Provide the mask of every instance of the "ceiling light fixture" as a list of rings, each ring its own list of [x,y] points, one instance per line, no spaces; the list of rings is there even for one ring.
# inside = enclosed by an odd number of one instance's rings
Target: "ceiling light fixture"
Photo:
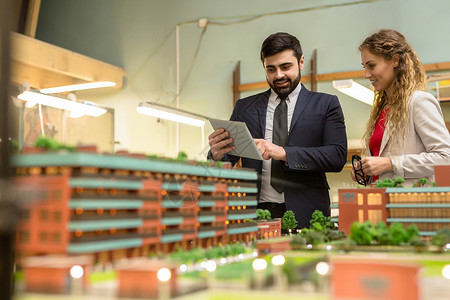
[[[358,100],[370,105],[373,105],[374,93],[373,91],[355,82],[351,79],[346,79],[348,80],[339,80],[333,81],[333,87],[341,92],[346,94]]]
[[[81,90],[98,88],[107,87],[111,87],[116,85],[116,83],[108,81],[96,81],[98,82],[93,82],[77,84],[70,85],[57,87],[47,88],[41,89],[40,92],[46,94],[59,93],[73,91]]]
[[[152,102],[141,102],[136,109],[138,113],[144,114],[152,117],[164,119],[176,122],[199,127],[203,127],[205,124],[204,120],[208,118],[206,117],[192,113],[176,108]]]
[[[96,106],[92,103],[88,102],[81,102],[73,101],[57,97],[47,95],[35,92],[25,91],[18,95],[17,98],[27,102],[26,106],[31,107],[35,105],[35,104],[39,104],[70,111],[73,115],[78,117],[82,115],[87,115],[95,117],[102,116],[107,110]]]

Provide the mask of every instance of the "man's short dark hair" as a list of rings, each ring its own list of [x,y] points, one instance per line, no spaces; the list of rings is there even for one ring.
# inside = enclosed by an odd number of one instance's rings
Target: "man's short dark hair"
[[[267,57],[272,56],[285,50],[290,49],[294,51],[294,54],[299,62],[302,55],[303,55],[301,46],[299,41],[296,37],[284,32],[279,32],[274,34],[273,34],[266,38],[263,43],[261,49],[261,60],[264,64],[264,59]]]

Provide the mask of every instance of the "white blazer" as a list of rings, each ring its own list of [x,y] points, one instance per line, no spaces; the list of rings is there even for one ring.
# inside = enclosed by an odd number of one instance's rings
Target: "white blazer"
[[[391,154],[390,143],[387,133],[390,127],[388,121],[381,143],[379,156],[384,157],[390,157],[394,170],[391,172],[380,174],[380,179],[401,177],[405,179],[404,186],[411,186],[420,178],[424,177],[430,181],[434,181],[434,165],[450,165],[450,135],[445,125],[441,108],[435,97],[429,93],[421,91],[415,91],[411,97],[409,115],[406,126],[404,143],[399,148],[396,154]]]

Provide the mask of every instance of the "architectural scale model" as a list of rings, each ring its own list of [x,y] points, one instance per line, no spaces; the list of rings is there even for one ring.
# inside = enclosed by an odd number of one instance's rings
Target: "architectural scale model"
[[[418,227],[420,235],[425,236],[430,236],[440,229],[450,226],[450,185],[448,181],[450,177],[450,166],[438,166],[435,173],[437,186],[433,187],[416,187],[408,188],[404,187],[386,188],[339,189],[339,204],[338,202],[339,214],[338,220],[339,228],[349,235],[351,224],[355,221],[362,222],[369,221],[375,224],[380,221],[387,223],[404,223],[405,227],[414,224]]]
[[[258,228],[256,223],[244,221],[256,217],[257,173],[247,169],[231,169],[190,164],[186,162],[131,157],[120,155],[103,155],[94,153],[60,152],[35,153],[14,156],[18,187],[23,199],[20,223],[17,230],[17,251],[21,257],[50,254],[91,255],[96,263],[108,262],[123,258],[147,256],[151,253],[168,253],[179,247],[186,249],[199,246],[204,247],[225,244],[230,241],[241,241],[248,242],[257,237]]]

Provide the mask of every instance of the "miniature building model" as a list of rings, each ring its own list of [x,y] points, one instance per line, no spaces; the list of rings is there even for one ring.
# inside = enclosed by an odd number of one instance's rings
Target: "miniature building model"
[[[272,238],[281,237],[281,218],[274,218],[276,219],[269,220],[265,220],[257,223],[258,229],[258,238],[261,239],[268,239]]]
[[[339,189],[339,228],[349,235],[351,224],[355,221],[361,222],[370,221],[373,225],[380,221],[388,223],[403,223],[407,226],[414,224],[418,227],[420,235],[425,236],[434,235],[437,230],[450,226],[450,186],[438,186],[434,187],[391,188]],[[436,174],[436,182],[445,182],[440,176],[450,177],[449,173],[442,170],[449,170],[450,166],[442,166]]]
[[[39,292],[64,294],[76,292],[82,292],[87,288],[88,282],[86,274],[87,274],[93,264],[92,257],[86,256],[71,256],[49,255],[44,257],[28,257],[23,260],[23,266],[25,277],[26,288],[28,292]],[[80,278],[75,278],[70,275],[71,268],[75,265],[82,269],[84,274],[80,274]]]
[[[189,164],[181,162],[88,153],[43,153],[19,155],[14,158],[18,187],[23,198],[22,217],[17,232],[17,249],[22,256],[50,254],[92,254],[97,262],[105,262],[127,257],[136,257],[158,252],[167,253],[179,247],[186,249],[198,246],[214,246],[232,241],[249,241],[256,237],[258,229],[255,223],[244,221],[256,217],[257,174],[254,170],[240,169],[230,169]]]
[[[419,283],[420,265],[406,261],[402,262],[397,258],[393,259],[370,256],[363,257],[359,256],[339,255],[334,255],[331,259],[333,267],[332,279],[333,283],[332,288],[332,299],[406,299],[411,300],[416,299],[420,299],[420,287]]]
[[[159,269],[166,266],[155,260],[144,260],[146,261],[139,260],[135,261],[131,260],[126,265],[118,266],[117,270],[119,279],[118,294],[119,297],[147,298],[157,298],[161,293],[164,288],[166,289],[169,297],[177,294],[177,281],[176,266],[170,266],[169,268],[171,275],[168,282],[160,282],[157,278],[157,273]],[[158,298],[163,299],[163,297]]]

